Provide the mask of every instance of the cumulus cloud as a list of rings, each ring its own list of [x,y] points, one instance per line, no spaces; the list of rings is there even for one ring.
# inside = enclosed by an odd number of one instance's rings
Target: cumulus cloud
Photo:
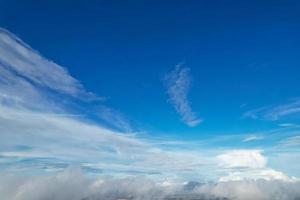
[[[187,199],[191,198],[205,200],[262,200],[297,200],[300,196],[300,182],[290,182],[258,180],[249,180],[233,181],[210,183],[200,183],[195,182],[187,191],[186,186],[192,184],[180,182],[166,184],[155,180],[139,176],[127,177],[110,177],[106,176],[88,177],[83,174],[80,170],[75,168],[49,176],[40,176],[22,177],[11,175],[0,175],[0,192],[2,200],[38,200],[42,199],[61,200],[69,199],[76,200],[98,200],[102,199],[109,200],[125,199],[138,200],[169,199],[175,199],[175,197],[180,197],[183,199]]]
[[[267,160],[263,155],[262,155],[260,150],[234,150],[217,156],[217,157],[220,163],[219,164],[224,167],[229,168],[241,167],[254,168],[262,168],[266,166]]]
[[[228,174],[219,178],[219,181],[230,181],[253,180],[278,180],[282,181],[289,182],[299,181],[300,180],[294,177],[290,177],[283,173],[270,168],[267,165],[267,158],[262,155],[262,150],[233,150],[217,156],[219,162],[219,166],[223,168],[223,170]]]
[[[183,122],[189,126],[192,127],[196,126],[202,122],[202,121],[192,109],[190,103],[188,99],[188,95],[190,88],[191,84],[190,69],[181,65],[177,65],[173,71],[166,75],[165,80],[168,96],[169,94],[170,102],[172,103],[176,110],[181,116]]]
[[[279,181],[254,180],[242,180],[240,181],[234,181],[220,182],[216,184],[210,185],[205,185],[197,189],[198,192],[206,194],[210,194],[219,197],[224,197],[230,200],[290,200],[298,200],[300,195],[300,189],[299,191],[300,183],[290,183]]]

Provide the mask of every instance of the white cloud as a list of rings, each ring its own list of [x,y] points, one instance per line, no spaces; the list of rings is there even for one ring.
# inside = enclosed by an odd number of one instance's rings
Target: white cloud
[[[300,135],[298,135],[296,136],[290,137],[285,139],[280,142],[281,145],[287,147],[295,147],[300,146]]]
[[[263,152],[260,150],[233,150],[228,152],[227,152],[218,156],[217,157],[220,167],[224,167],[224,172],[227,174],[219,178],[219,181],[232,181],[255,180],[261,180],[261,179],[269,181],[278,180],[282,181],[289,182],[299,181],[299,179],[285,175],[284,173],[267,167],[267,158],[261,154]]]
[[[90,122],[77,111],[75,115],[69,112],[69,104],[64,102],[72,98],[77,98],[81,99],[94,97],[75,79],[62,67],[44,58],[14,35],[5,30],[1,29],[0,34],[0,131],[0,158],[2,165],[0,170],[15,172],[59,170],[73,164],[86,167],[92,170],[104,171],[108,174],[133,174],[137,173],[150,174],[158,174],[162,177],[169,176],[179,176],[194,172],[199,175],[201,167],[206,164],[202,162],[203,156],[197,151],[163,150],[160,146],[149,141],[145,138],[139,138],[133,134],[114,131],[97,124]],[[114,125],[120,128],[131,129],[126,119],[118,111],[103,106],[105,111],[101,110],[102,118],[107,121],[113,121]],[[19,146],[26,146],[26,149],[18,149]]]
[[[261,119],[273,121],[279,120],[279,119],[300,113],[300,101],[299,99],[295,99],[297,100],[290,101],[284,104],[280,105],[267,106],[260,108],[248,111],[244,114],[244,117],[248,117],[254,119]]]
[[[182,65],[177,65],[174,70],[169,73],[165,78],[166,85],[168,94],[171,102],[175,108],[177,112],[181,115],[182,121],[189,126],[192,127],[196,126],[202,122],[202,120],[201,119],[197,117],[196,113],[192,110],[190,103],[188,99],[188,93],[190,89],[191,81],[190,73],[190,69],[186,67],[182,67]]]
[[[263,169],[255,169],[239,171],[230,172],[229,174],[220,178],[219,181],[223,182],[232,181],[254,180],[261,180],[261,179],[269,181],[278,180],[288,182],[292,182],[297,181],[299,180],[293,177],[290,177],[279,171],[274,170],[274,169],[265,168]]]
[[[102,106],[99,108],[98,115],[100,118],[102,120],[108,123],[108,124],[121,131],[130,132],[132,132],[133,128],[132,130],[131,124],[127,117],[123,116],[125,115],[123,114],[117,110],[104,106]]]
[[[51,106],[54,108],[55,102],[48,99],[48,95],[54,92],[58,94],[65,95],[83,100],[90,99],[97,99],[96,95],[86,91],[80,82],[71,76],[69,74],[66,69],[47,59],[42,56],[21,40],[11,33],[5,30],[0,28],[0,102],[5,103],[10,105],[30,107],[31,108],[41,108],[42,105],[44,109]]]
[[[165,181],[159,182],[155,180],[143,177],[136,176],[132,177],[118,178],[100,176],[91,178],[86,177],[79,169],[73,168],[60,173],[49,176],[18,177],[13,175],[0,175],[0,188],[1,200],[38,200],[42,199],[61,200],[69,199],[76,200],[81,200],[85,199],[92,200],[101,199],[110,200],[123,199],[142,200],[163,199],[163,197],[172,197],[176,196],[187,197],[192,196],[196,199],[215,200],[219,199],[242,200],[297,200],[300,196],[300,186],[299,182],[293,182],[257,180],[242,180],[219,182],[213,184],[207,183],[199,184],[189,191],[184,190],[185,183],[179,182],[173,182]],[[73,180],[76,176],[76,181]]]
[[[288,123],[282,123],[278,125],[281,127],[289,127],[298,126],[296,124]]]
[[[243,167],[252,168],[262,168],[266,166],[267,160],[267,159],[262,155],[260,150],[233,150],[226,153],[216,156],[219,161],[220,166],[227,168]]]
[[[252,141],[261,140],[265,137],[262,136],[253,135],[249,136],[244,139],[243,138],[243,142],[248,142]]]
[[[166,148],[166,143],[177,144],[176,141],[161,141],[161,144],[140,136],[114,131],[89,121],[81,115],[70,113],[68,104],[63,103],[70,98],[87,99],[96,97],[85,90],[81,84],[58,65],[44,58],[19,39],[5,30],[0,30],[0,37],[0,164],[0,193],[2,199],[17,200],[51,199],[55,200],[64,199],[100,198],[108,200],[114,198],[118,195],[135,195],[136,199],[143,199],[174,190],[169,188],[175,182],[184,179],[197,179],[201,177],[217,178],[220,174],[214,174],[221,168],[236,168],[241,167],[252,168],[256,170],[260,167],[265,170],[264,158],[258,151],[246,152],[229,152],[218,157],[222,164],[217,166],[214,159],[215,154],[207,150],[202,153],[201,149],[177,148]],[[188,69],[177,67],[169,76],[171,85],[168,89],[171,100],[178,112],[182,115],[183,121],[191,126],[197,125],[200,121],[192,110],[187,99],[190,81]],[[155,182],[129,178],[119,179],[113,178],[87,179],[79,172],[73,171],[55,175],[24,178],[18,177],[13,178],[7,174],[19,175],[24,173],[35,174],[42,172],[56,172],[73,165],[80,166],[85,170],[95,171],[116,177],[140,174],[155,178]],[[104,118],[115,120],[119,127],[127,127],[126,119],[119,117],[117,112],[109,109]],[[186,142],[182,147],[188,147],[190,143]],[[76,181],[72,180],[76,177]]]
[[[299,198],[300,194],[300,185],[299,183],[276,181],[256,180],[243,180],[241,181],[234,181],[220,182],[216,184],[210,185],[205,185],[197,189],[197,192],[206,194],[210,194],[217,197],[226,198],[232,200],[291,200],[295,200]]]

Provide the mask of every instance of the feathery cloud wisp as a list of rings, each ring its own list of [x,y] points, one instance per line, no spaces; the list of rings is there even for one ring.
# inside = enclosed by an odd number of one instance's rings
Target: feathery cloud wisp
[[[0,29],[0,54],[1,74],[2,82],[10,85],[8,86],[12,87],[14,83],[11,82],[17,78],[14,77],[18,77],[19,81],[18,83],[26,82],[27,84],[32,83],[30,84],[38,87],[45,88],[64,94],[79,98],[96,98],[95,95],[86,91],[80,82],[71,76],[69,74],[66,69],[51,61],[45,58],[26,44],[20,39],[13,34],[4,29]]]
[[[275,121],[285,117],[300,113],[300,100],[298,99],[295,100],[281,105],[266,106],[261,108],[260,108],[252,110],[246,112],[243,116],[246,117],[254,119],[262,119],[271,121]]]
[[[190,69],[179,64],[180,65],[177,65],[173,71],[166,75],[165,80],[167,91],[170,101],[173,105],[178,113],[181,115],[182,121],[186,124],[191,127],[194,127],[201,123],[202,121],[192,109],[190,103],[188,99],[188,95],[190,88],[191,84]]]
[[[265,137],[262,136],[254,135],[250,135],[252,136],[249,136],[243,139],[243,142],[248,142],[252,141],[261,140]]]

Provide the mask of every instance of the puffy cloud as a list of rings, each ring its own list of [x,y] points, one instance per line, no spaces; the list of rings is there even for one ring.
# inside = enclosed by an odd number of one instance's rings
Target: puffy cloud
[[[290,177],[281,172],[272,169],[266,168],[262,169],[257,169],[245,170],[229,172],[229,174],[220,178],[219,181],[223,182],[230,181],[234,181],[253,180],[261,180],[261,179],[270,181],[273,180],[279,180],[287,182],[292,182],[297,181],[299,180],[293,177]]]
[[[266,166],[267,160],[264,156],[263,157],[260,150],[233,150],[218,156],[219,163],[222,167],[229,168],[243,167],[250,168],[262,168]]]
[[[24,177],[9,175],[1,176],[0,183],[0,194],[2,200],[38,200],[42,199],[61,200],[69,199],[76,200],[96,200],[100,199],[111,200],[131,198],[149,200],[156,195],[163,195],[175,190],[176,189],[175,185],[169,186],[164,186],[142,177],[131,177],[117,178],[109,177],[87,178],[80,170],[75,168],[76,169],[69,169],[63,172],[49,176],[38,176]]]
[[[192,110],[190,103],[188,99],[188,93],[190,89],[191,80],[190,73],[190,69],[186,67],[182,67],[182,65],[177,65],[173,71],[166,75],[165,80],[168,96],[169,94],[170,102],[172,103],[176,110],[181,116],[183,122],[189,126],[192,127],[196,126],[202,122],[202,120],[201,119],[197,117],[196,113]]]
[[[290,183],[279,181],[253,180],[241,180],[239,181],[234,181],[220,182],[216,184],[210,185],[205,185],[197,189],[198,193],[210,194],[219,197],[224,197],[231,200],[254,200],[252,199],[259,200],[296,200],[300,198],[300,182],[294,183]]]
[[[261,180],[259,179],[268,180],[279,180],[283,181],[290,182],[298,181],[298,179],[294,177],[290,177],[281,172],[267,167],[267,159],[261,154],[262,150],[233,150],[218,156],[217,157],[220,166],[224,168],[224,169],[227,174],[219,178],[219,181],[230,181],[253,180]]]
[[[193,199],[214,200],[220,199],[241,200],[296,200],[300,198],[300,182],[289,183],[280,181],[250,180],[235,181],[195,184],[190,190],[186,190],[186,186],[190,183],[185,184],[180,182],[166,184],[155,180],[139,176],[123,177],[116,178],[106,176],[90,177],[84,176],[79,169],[69,169],[69,170],[48,176],[33,176],[19,177],[11,175],[0,176],[0,192],[2,200],[38,200],[42,199],[61,200],[69,199],[76,200],[98,200],[102,199],[109,200],[125,199],[140,200],[147,200],[179,197],[184,198],[193,197]]]

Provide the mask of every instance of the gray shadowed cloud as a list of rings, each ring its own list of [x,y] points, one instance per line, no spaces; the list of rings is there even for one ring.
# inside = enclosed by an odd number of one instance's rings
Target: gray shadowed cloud
[[[193,199],[206,200],[254,200],[298,200],[300,197],[300,182],[289,183],[280,181],[250,180],[221,182],[217,183],[198,183],[189,190],[185,190],[187,183],[174,183],[158,182],[152,179],[137,176],[122,178],[103,177],[103,176],[91,178],[86,177],[79,169],[69,169],[56,175],[46,176],[22,177],[0,175],[0,192],[2,200],[39,200],[43,199],[60,200],[70,199],[75,200],[114,200],[121,199],[142,200],[165,199],[175,199],[175,197],[193,197]]]

